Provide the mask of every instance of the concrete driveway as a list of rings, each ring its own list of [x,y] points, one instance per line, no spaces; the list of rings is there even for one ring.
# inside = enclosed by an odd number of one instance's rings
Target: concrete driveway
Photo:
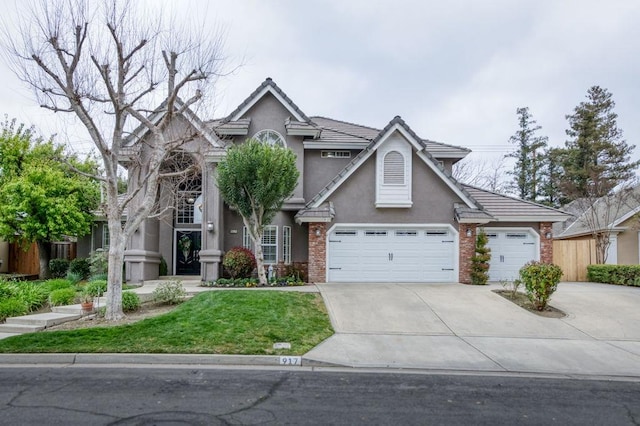
[[[561,283],[550,304],[569,314],[561,319],[540,317],[521,308],[491,291],[501,286],[471,286],[456,284],[322,284],[318,285],[327,306],[336,334],[304,356],[308,359],[343,365],[363,367],[387,367],[510,372],[547,373],[571,375],[626,376],[640,377],[640,288],[634,288],[586,283]]]

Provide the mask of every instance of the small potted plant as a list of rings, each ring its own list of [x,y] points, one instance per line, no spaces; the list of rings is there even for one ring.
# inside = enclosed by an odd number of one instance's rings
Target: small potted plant
[[[89,292],[85,291],[83,291],[80,296],[80,300],[82,309],[83,312],[88,313],[92,312],[93,311],[94,303],[94,299],[93,295]]]

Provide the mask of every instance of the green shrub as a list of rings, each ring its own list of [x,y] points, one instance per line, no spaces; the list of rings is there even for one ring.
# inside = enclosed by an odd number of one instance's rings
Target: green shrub
[[[122,292],[122,304],[123,312],[133,312],[139,309],[141,304],[139,296],[134,292],[128,291]]]
[[[92,280],[85,285],[85,292],[86,292],[95,297],[99,297],[103,295],[107,290],[107,280]]]
[[[594,282],[611,284],[633,286],[640,286],[640,265],[601,265],[589,265],[587,268],[587,276],[588,280]]]
[[[50,306],[58,306],[69,305],[74,304],[76,296],[76,292],[74,288],[70,287],[68,288],[62,288],[55,290],[51,291],[49,295],[49,302]]]
[[[49,293],[47,287],[41,284],[30,282],[22,282],[18,283],[14,283],[14,298],[18,299],[25,303],[29,312],[37,310],[45,304]]]
[[[108,268],[108,252],[101,249],[98,249],[90,254],[88,260],[90,267],[90,275],[93,276],[101,274],[107,274]]]
[[[49,292],[53,291],[58,289],[69,288],[73,286],[72,282],[66,279],[58,278],[60,279],[53,279],[45,281],[43,284]]]
[[[18,298],[13,298],[6,299],[0,300],[0,322],[5,321],[6,318],[20,316],[24,315],[28,313],[28,309],[26,303]]]
[[[480,230],[477,235],[476,239],[475,254],[471,258],[472,265],[471,266],[471,282],[475,285],[486,285],[489,279],[489,271],[491,255],[491,249],[486,246],[488,242],[488,238],[486,234],[483,230]]]
[[[519,272],[520,280],[524,285],[528,296],[536,309],[540,311],[544,310],[551,296],[555,291],[563,273],[559,266],[552,264],[548,264],[532,261],[521,268]]]
[[[86,258],[77,258],[73,259],[69,265],[68,273],[73,273],[79,275],[81,280],[87,279],[91,273],[89,260]]]
[[[101,280],[108,281],[108,274],[106,273],[102,273],[104,274],[99,274],[91,275],[89,281],[97,281]]]
[[[161,258],[159,266],[159,274],[160,276],[164,276],[168,275],[168,266],[166,261],[163,256]]]
[[[4,281],[0,281],[0,300],[1,300],[7,299],[13,297],[15,289],[14,284],[15,283]]]
[[[251,251],[242,247],[234,247],[225,254],[223,260],[223,266],[226,272],[233,278],[249,278],[256,266],[256,262],[255,257]]]
[[[157,287],[153,292],[153,298],[154,302],[164,304],[169,304],[169,305],[182,303],[187,295],[186,291],[180,282],[176,281],[168,281],[160,284]]]
[[[66,259],[51,259],[49,262],[49,267],[50,273],[52,278],[61,278],[65,277],[69,268],[70,262]]]
[[[73,285],[75,285],[79,283],[83,278],[79,273],[68,271],[65,279],[68,281]]]

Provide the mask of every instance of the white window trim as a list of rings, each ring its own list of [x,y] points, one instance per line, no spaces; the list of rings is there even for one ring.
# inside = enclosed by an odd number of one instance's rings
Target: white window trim
[[[275,233],[276,237],[275,240],[275,244],[271,244],[268,246],[275,246],[275,250],[276,256],[275,262],[267,262],[265,259],[265,265],[277,264],[279,259],[279,255],[278,251],[279,249],[278,226],[274,225],[268,225],[264,227],[265,232],[268,229],[275,229]],[[252,247],[252,240],[246,227],[247,226],[243,226],[243,247],[250,250],[255,253],[255,247]],[[261,244],[263,253],[263,259],[264,257],[264,244],[265,243]],[[263,239],[264,237],[264,231],[263,233]]]
[[[259,140],[260,141],[264,143],[260,138],[263,134],[268,133],[272,133],[276,135],[282,142],[282,147],[285,148],[287,147],[286,139],[278,132],[272,129],[264,129],[259,131],[254,134],[253,139]],[[269,144],[272,145],[278,145],[276,144]]]
[[[376,160],[376,195],[375,208],[408,208],[412,207],[412,146],[399,135],[396,137],[391,138],[378,148]],[[387,155],[393,151],[397,152],[403,157],[404,163],[404,184],[384,184],[384,161]],[[389,191],[393,191],[390,195]],[[397,195],[393,195],[395,191]]]
[[[351,151],[345,150],[322,150],[321,153],[321,158],[351,158]]]
[[[292,237],[291,230],[292,232],[291,226],[283,226],[282,256],[283,262],[288,265],[292,263],[291,258],[292,251],[291,250],[291,243]]]
[[[102,229],[102,248],[105,249],[109,248],[110,242],[110,236],[109,232],[108,223],[104,223]]]

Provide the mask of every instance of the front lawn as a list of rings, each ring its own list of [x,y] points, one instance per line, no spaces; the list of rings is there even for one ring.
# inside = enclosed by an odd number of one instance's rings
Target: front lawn
[[[249,290],[244,291],[216,291],[203,293],[186,302],[169,313],[132,324],[114,327],[101,327],[44,333],[31,333],[0,340],[0,352],[11,353],[163,353],[224,354],[281,354],[302,355],[334,333],[320,294]],[[273,350],[274,342],[291,342],[291,350]]]

